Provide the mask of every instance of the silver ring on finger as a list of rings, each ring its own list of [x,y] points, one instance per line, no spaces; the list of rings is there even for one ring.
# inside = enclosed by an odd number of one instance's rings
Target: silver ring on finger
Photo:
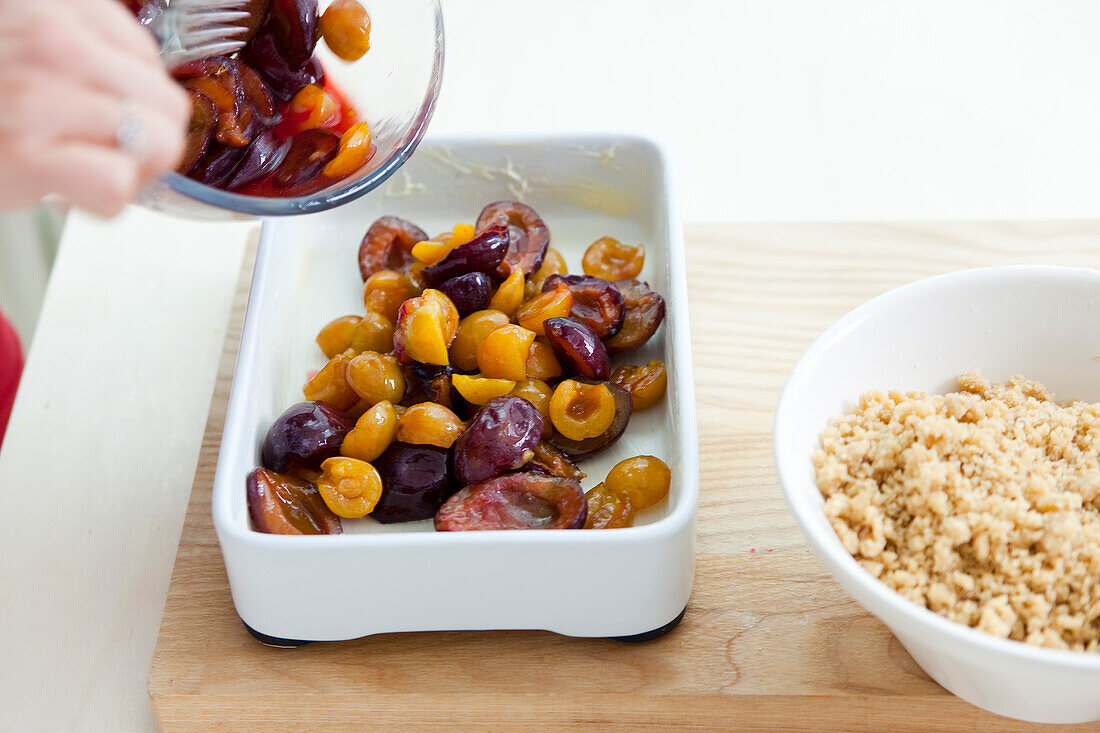
[[[125,97],[121,103],[122,118],[116,131],[116,138],[117,146],[122,152],[136,156],[140,151],[144,134],[137,103],[132,97]]]

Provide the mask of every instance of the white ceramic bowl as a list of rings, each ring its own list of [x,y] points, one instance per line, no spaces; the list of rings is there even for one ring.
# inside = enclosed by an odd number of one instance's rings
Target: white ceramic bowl
[[[618,135],[557,135],[426,140],[414,158],[373,195],[323,214],[268,221],[264,225],[216,473],[212,510],[237,612],[253,630],[270,637],[293,640],[339,640],[392,631],[483,629],[543,629],[574,636],[626,636],[649,633],[676,620],[687,604],[693,581],[694,527],[698,490],[698,462],[681,223],[668,159],[661,147],[645,139]],[[337,316],[362,312],[362,287],[355,255],[369,223],[385,213],[408,218],[432,234],[448,230],[457,222],[473,222],[485,203],[516,198],[532,205],[548,223],[552,245],[577,273],[585,247],[604,234],[647,245],[647,259],[641,277],[666,298],[669,313],[663,326],[644,348],[614,362],[644,363],[658,357],[669,366],[669,391],[660,404],[633,416],[625,435],[607,450],[582,463],[586,489],[598,484],[618,460],[643,453],[659,456],[673,468],[670,498],[638,515],[635,527],[600,531],[548,530],[435,533],[431,521],[386,525],[369,518],[344,521],[344,534],[331,536],[279,536],[253,531],[247,510],[245,477],[259,462],[259,447],[274,418],[302,398],[301,387],[308,370],[321,368],[325,360],[313,340],[320,327]]]
[[[886,293],[847,314],[815,341],[793,370],[779,400],[774,425],[775,462],[786,499],[810,545],[841,585],[862,605],[888,625],[920,666],[943,687],[971,703],[1000,715],[1036,722],[1071,723],[1100,719],[1100,654],[1059,651],[997,638],[946,619],[903,598],[863,570],[842,545],[823,513],[823,500],[816,485],[811,457],[830,418],[851,409],[860,393],[874,389],[902,389],[941,393],[955,389],[957,376],[976,367],[989,379],[1001,381],[1017,373],[1041,382],[1061,399],[1100,400],[1100,271],[1059,267],[1022,266],[968,270],[923,280]]]

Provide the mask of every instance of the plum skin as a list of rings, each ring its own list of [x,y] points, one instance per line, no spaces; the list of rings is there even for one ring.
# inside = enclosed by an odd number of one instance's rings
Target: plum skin
[[[383,488],[381,497],[369,516],[383,523],[407,522],[431,518],[443,504],[457,489],[450,468],[450,452],[446,449],[430,445],[417,445],[395,442],[374,463],[382,480]]]
[[[325,459],[337,455],[344,437],[354,426],[353,422],[341,411],[323,402],[310,401],[296,404],[289,408],[273,422],[266,435],[261,452],[261,461],[263,466],[275,472],[282,472],[289,469],[301,468],[317,470]]]
[[[543,418],[531,402],[518,397],[506,396],[492,399],[481,407],[454,444],[455,475],[461,485],[476,483],[518,468],[530,459],[543,431]]]
[[[574,479],[545,475],[534,472],[519,472],[496,477],[487,481],[467,486],[449,498],[436,514],[435,527],[437,531],[503,530],[516,529],[583,529],[587,515],[588,505],[580,483]]]

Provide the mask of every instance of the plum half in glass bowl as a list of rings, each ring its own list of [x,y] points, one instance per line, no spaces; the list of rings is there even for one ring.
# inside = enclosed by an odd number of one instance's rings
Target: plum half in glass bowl
[[[140,192],[136,203],[148,208],[189,218],[224,219],[292,215],[322,211],[353,200],[380,185],[410,157],[426,131],[441,85],[445,38],[439,0],[360,0],[370,17],[369,50],[354,62],[337,57],[324,40],[317,40],[314,51],[279,68],[294,52],[275,53],[264,47],[273,37],[286,46],[284,17],[301,13],[307,28],[333,3],[328,0],[277,0],[249,3],[257,10],[256,31],[246,48],[231,59],[211,59],[174,70],[174,76],[187,88],[201,87],[200,100],[215,99],[220,92],[215,81],[227,65],[238,86],[238,109],[248,108],[247,147],[228,140],[222,118],[217,120],[217,132],[199,160],[183,162],[189,171],[169,173]],[[333,178],[317,174],[279,184],[280,168],[289,171],[296,156],[304,168],[321,154],[308,143],[339,143],[341,133],[353,123],[367,123],[371,153],[367,160]],[[314,130],[289,136],[285,132],[296,124],[292,108],[303,88],[310,84],[331,94],[347,124],[335,130]],[[253,91],[259,76],[273,108],[264,110]],[[241,178],[253,166],[268,166],[264,177],[241,185]],[[191,132],[205,112],[197,106]],[[292,77],[291,90],[280,80]],[[319,29],[310,36],[320,38]]]

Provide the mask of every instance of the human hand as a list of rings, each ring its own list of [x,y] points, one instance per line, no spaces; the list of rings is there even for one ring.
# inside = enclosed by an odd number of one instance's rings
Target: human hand
[[[182,153],[191,107],[186,95],[160,65],[156,41],[117,0],[0,0],[0,208],[28,205],[51,193],[102,216],[116,215],[140,187],[177,165]],[[128,144],[120,140],[126,127],[139,132]]]

